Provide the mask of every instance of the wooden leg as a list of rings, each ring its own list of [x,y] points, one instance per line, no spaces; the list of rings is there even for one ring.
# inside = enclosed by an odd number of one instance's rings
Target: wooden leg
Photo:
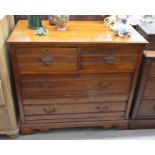
[[[32,134],[34,130],[30,127],[21,127],[21,134],[24,135]]]
[[[104,123],[102,127],[106,129],[121,129],[119,130],[123,129],[121,130],[128,129],[128,121],[126,121],[122,122],[124,121],[120,122],[119,121],[116,123],[105,123],[107,124]]]
[[[47,128],[39,128],[38,131],[44,132],[48,132],[50,130]]]

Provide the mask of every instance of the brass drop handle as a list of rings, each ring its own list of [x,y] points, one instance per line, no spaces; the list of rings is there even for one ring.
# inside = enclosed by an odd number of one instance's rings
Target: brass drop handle
[[[55,112],[56,110],[56,108],[54,107],[51,109],[45,108],[43,109],[45,113],[46,113],[50,114]]]
[[[111,56],[108,56],[104,57],[104,62],[107,64],[114,64],[114,58],[116,58]]]
[[[102,112],[108,109],[108,106],[104,106],[102,107],[98,106],[96,107],[98,112]]]
[[[54,58],[53,58],[49,56],[45,56],[41,58],[43,64],[45,65],[49,65],[53,63],[54,62]]]

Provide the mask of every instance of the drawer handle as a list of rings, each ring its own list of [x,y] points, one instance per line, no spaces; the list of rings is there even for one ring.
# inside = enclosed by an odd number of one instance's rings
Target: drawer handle
[[[44,112],[50,114],[55,112],[56,110],[55,106],[54,108],[50,109],[50,110],[46,108],[44,108]]]
[[[115,57],[109,56],[105,57],[104,56],[104,60],[106,64],[114,64],[114,60],[113,62],[114,58]]]
[[[97,106],[97,111],[99,112],[103,112],[108,109],[108,106],[102,106],[104,107]]]
[[[53,58],[49,56],[46,56],[42,58],[42,62],[44,65],[48,65],[53,63],[54,62],[54,58]]]

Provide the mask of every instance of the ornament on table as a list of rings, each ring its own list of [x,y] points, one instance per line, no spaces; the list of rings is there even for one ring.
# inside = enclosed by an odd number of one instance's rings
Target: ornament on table
[[[69,15],[55,15],[54,17],[54,21],[56,25],[56,29],[60,31],[65,31],[67,28],[67,24],[69,20]]]
[[[126,18],[122,18],[121,21],[121,23],[119,27],[118,34],[120,37],[128,37],[130,35],[130,31],[129,26],[127,23],[127,19]]]
[[[47,30],[43,27],[39,27],[35,33],[35,34],[40,36],[45,35],[47,35]]]
[[[104,23],[104,24],[110,28],[112,31],[113,29],[114,34],[119,36],[121,37],[125,37],[129,36],[130,32],[128,20],[129,16],[127,15],[114,15],[116,16],[112,16],[105,18]]]
[[[48,15],[48,20],[50,25],[56,25],[55,20],[56,15]]]
[[[40,15],[29,15],[28,18],[28,28],[33,29],[39,29],[37,28],[42,27],[42,23]]]
[[[104,20],[104,24],[109,27],[113,25],[115,21],[115,16],[114,15],[112,16],[106,17]]]

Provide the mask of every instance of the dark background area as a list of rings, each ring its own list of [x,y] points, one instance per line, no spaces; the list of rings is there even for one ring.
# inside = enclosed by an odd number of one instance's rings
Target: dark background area
[[[102,15],[70,15],[70,20],[76,21],[79,20],[84,21],[82,20],[87,21],[98,21],[102,20],[109,15],[100,16]],[[16,15],[14,16],[15,20],[15,23],[19,22],[17,21],[23,19],[27,19],[27,15]],[[48,19],[48,15],[41,15],[42,20],[47,19]]]

